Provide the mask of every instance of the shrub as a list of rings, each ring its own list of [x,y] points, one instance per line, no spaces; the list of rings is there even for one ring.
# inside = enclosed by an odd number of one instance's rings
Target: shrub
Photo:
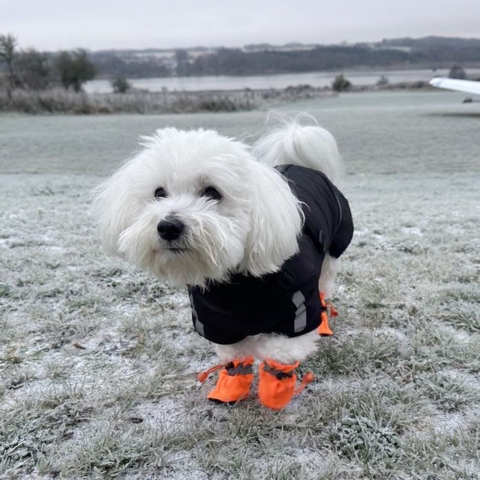
[[[332,84],[332,89],[335,91],[340,92],[347,91],[351,90],[352,86],[351,82],[345,78],[343,74],[338,74],[335,78]]]
[[[131,90],[132,86],[131,84],[125,77],[121,76],[117,76],[113,81],[112,79],[111,85],[114,93],[118,93],[122,94],[127,92],[127,91]]]
[[[450,70],[449,73],[449,78],[456,79],[466,79],[467,77],[465,70],[459,65],[453,65]]]
[[[386,75],[381,75],[381,76],[378,80],[376,84],[377,86],[382,87],[388,86],[390,83],[388,77],[384,76]]]

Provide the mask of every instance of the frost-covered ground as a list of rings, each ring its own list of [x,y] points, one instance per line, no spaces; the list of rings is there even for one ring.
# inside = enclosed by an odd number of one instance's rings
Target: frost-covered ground
[[[98,244],[88,209],[88,194],[110,168],[133,152],[137,136],[164,125],[215,127],[230,135],[254,134],[261,128],[264,113],[175,116],[59,117],[0,116],[0,464],[0,478],[37,479],[42,478],[209,479],[480,479],[480,106],[460,104],[461,95],[438,92],[345,95],[338,98],[299,103],[284,109],[310,111],[337,136],[349,173],[341,186],[352,206],[357,230],[352,245],[345,255],[335,303],[340,313],[332,339],[321,339],[318,353],[302,366],[302,371],[313,370],[317,379],[282,412],[271,412],[258,405],[254,397],[235,407],[210,405],[204,398],[214,379],[202,387],[195,382],[195,373],[216,363],[210,345],[192,331],[187,296],[114,259],[107,258]]]

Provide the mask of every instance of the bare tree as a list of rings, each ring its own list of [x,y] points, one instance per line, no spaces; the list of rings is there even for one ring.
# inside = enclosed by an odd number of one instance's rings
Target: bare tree
[[[73,88],[75,92],[79,92],[82,88],[82,85],[95,77],[95,68],[93,64],[90,60],[87,51],[81,49],[71,52],[64,51],[59,54],[55,62],[60,78],[61,83],[65,89]]]
[[[31,49],[22,50],[16,57],[15,63],[16,79],[22,87],[35,90],[41,90],[47,88],[53,84],[53,70],[49,56],[34,49],[30,48]]]
[[[15,37],[11,34],[3,35],[3,33],[0,37],[0,58],[6,63],[8,72],[8,83],[7,92],[10,99],[11,97],[11,90],[13,90],[15,86],[15,75],[13,65],[16,55],[16,51],[17,41]]]

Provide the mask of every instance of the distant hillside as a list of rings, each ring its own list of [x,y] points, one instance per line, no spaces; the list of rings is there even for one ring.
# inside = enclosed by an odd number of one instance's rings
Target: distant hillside
[[[413,63],[434,63],[445,64],[449,62],[459,63],[474,62],[478,62],[480,58],[480,39],[469,38],[469,39],[430,36],[418,39],[404,38],[385,40],[375,45],[385,48],[409,47],[410,61]]]
[[[429,67],[430,68],[451,67],[454,63],[466,67],[474,65],[480,67],[480,39],[467,39],[430,36],[418,39],[407,38],[387,39],[374,43],[368,43],[333,45],[305,45],[297,43],[278,46],[268,44],[248,45],[242,48],[211,48],[199,47],[173,50],[157,49],[92,52],[92,59],[100,76],[109,77],[120,75],[131,78],[138,77],[186,76],[199,75],[256,75],[334,70],[367,67],[411,68]]]
[[[375,45],[390,46],[401,46],[408,47],[420,50],[425,49],[442,47],[445,48],[467,48],[471,47],[479,49],[480,47],[480,39],[473,38],[443,37],[433,36],[423,37],[424,38],[415,39],[409,38],[385,39]]]

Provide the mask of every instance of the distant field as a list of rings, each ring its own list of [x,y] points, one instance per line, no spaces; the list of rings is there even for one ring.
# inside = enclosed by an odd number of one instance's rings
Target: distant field
[[[353,94],[286,105],[282,110],[310,112],[336,136],[349,172],[341,186],[352,207],[356,228],[353,244],[346,254],[335,300],[340,315],[334,324],[335,337],[321,340],[319,351],[302,368],[316,373],[316,381],[282,412],[265,411],[253,398],[235,407],[213,406],[204,399],[213,381],[202,387],[196,384],[194,373],[215,363],[212,347],[192,330],[187,296],[115,259],[106,258],[97,241],[89,209],[89,192],[112,169],[135,152],[137,138],[164,126],[213,128],[251,143],[263,126],[266,112],[164,116],[0,116],[0,473],[0,479],[100,478],[200,480],[247,479],[377,479],[480,480],[480,104],[461,104],[462,94],[439,92],[388,92]]]

